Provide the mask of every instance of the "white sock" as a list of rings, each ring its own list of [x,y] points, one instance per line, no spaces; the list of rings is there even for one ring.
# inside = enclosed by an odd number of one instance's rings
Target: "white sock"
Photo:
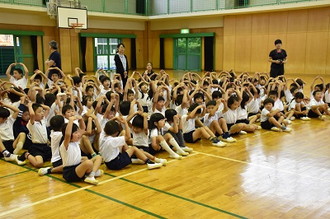
[[[166,142],[165,140],[164,140],[160,142],[161,147],[165,150],[172,156],[178,156],[169,146]]]
[[[133,164],[144,164],[146,163],[142,160],[134,158],[131,159],[131,160]]]
[[[169,141],[170,144],[174,147],[177,152],[185,154],[186,152],[183,151],[174,138],[171,138]]]
[[[87,176],[90,177],[94,177],[95,176],[95,172],[93,171]]]

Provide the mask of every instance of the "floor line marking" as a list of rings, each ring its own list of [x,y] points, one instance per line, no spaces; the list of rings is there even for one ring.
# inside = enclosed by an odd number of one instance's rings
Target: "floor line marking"
[[[64,193],[54,196],[41,200],[22,206],[3,212],[0,213],[0,217],[8,214],[13,213],[17,211],[40,204],[45,202],[59,198],[65,196],[84,190],[94,187],[94,185],[88,185],[90,186],[86,186]],[[99,184],[100,185],[109,182],[128,176],[141,172],[142,172],[149,169],[146,168],[145,168],[138,170],[125,174],[118,176],[119,177],[109,179],[104,181],[100,181]],[[47,174],[46,176],[56,179],[63,182],[63,181],[62,179],[52,176]],[[21,167],[35,171],[37,171],[31,168],[23,166],[21,166]],[[66,183],[73,186],[80,186],[75,184],[70,183],[64,181]],[[171,163],[177,161],[175,159],[170,161],[167,163]],[[188,157],[190,157],[198,154],[196,153],[192,154]],[[18,164],[11,163],[11,164],[16,165]]]
[[[181,199],[185,201],[191,202],[191,203],[195,204],[218,211],[219,212],[233,216],[238,218],[245,219],[246,217],[221,209],[204,203],[200,202],[172,193],[159,189],[149,186],[148,185],[124,178],[120,178],[120,180],[134,184],[145,188],[159,192],[167,195]],[[114,177],[116,177],[116,175],[105,173],[107,175]]]
[[[198,154],[201,154],[207,156],[218,158],[230,161],[246,164],[254,166],[262,167],[263,168],[270,169],[281,172],[287,173],[304,177],[312,178],[318,180],[329,182],[330,182],[330,180],[320,178],[312,176],[300,174],[295,172],[280,169],[276,169],[272,167],[256,164],[244,161],[238,160],[232,158],[224,157],[219,155],[215,155],[203,152],[198,151],[194,151]]]
[[[24,171],[19,172],[6,175],[2,176],[0,176],[0,179],[13,176],[28,172],[31,170],[26,170]]]

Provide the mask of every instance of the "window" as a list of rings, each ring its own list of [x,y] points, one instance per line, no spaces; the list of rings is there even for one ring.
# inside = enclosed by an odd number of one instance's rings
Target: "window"
[[[95,64],[96,69],[100,69],[101,68],[105,70],[116,70],[115,66],[114,57],[116,53],[117,49],[117,45],[121,42],[121,39],[117,38],[94,38],[95,50],[94,54],[95,58],[95,60],[96,66]]]

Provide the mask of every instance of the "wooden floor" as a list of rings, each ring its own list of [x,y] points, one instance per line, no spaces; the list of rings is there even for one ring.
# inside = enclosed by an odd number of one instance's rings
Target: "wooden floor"
[[[0,218],[135,218],[330,218],[330,117],[325,121],[314,120],[310,121],[294,121],[292,125],[293,133],[276,133],[269,131],[261,130],[253,134],[237,136],[238,141],[223,148],[214,147],[204,140],[196,144],[187,144],[194,148],[195,152],[182,160],[171,160],[166,167],[154,170],[147,170],[144,165],[132,165],[120,171],[109,171],[102,165],[106,174],[100,178],[101,183],[97,186],[93,186],[83,183],[66,183],[60,174],[39,177],[36,171],[30,164],[21,167],[0,159]],[[159,157],[167,157],[164,152]]]

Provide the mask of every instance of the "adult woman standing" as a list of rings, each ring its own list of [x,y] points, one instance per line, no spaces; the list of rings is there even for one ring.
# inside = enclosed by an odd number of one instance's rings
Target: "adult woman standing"
[[[58,50],[58,43],[54,40],[53,40],[49,42],[49,48],[51,53],[49,57],[45,62],[47,67],[49,68],[54,67],[59,67],[57,68],[61,69],[61,58],[60,53],[56,50]],[[53,71],[57,72],[57,70],[51,70],[48,76],[49,80],[51,77]]]
[[[269,62],[273,63],[271,65],[270,76],[274,78],[278,77],[276,76],[284,75],[284,64],[288,63],[287,62],[287,54],[285,50],[281,48],[282,46],[282,41],[279,39],[277,39],[274,44],[276,48],[270,52],[269,57]]]
[[[123,84],[123,88],[125,87],[128,77],[128,61],[126,55],[124,54],[125,50],[125,47],[123,43],[119,43],[117,46],[117,53],[114,58],[115,63],[116,67],[116,72],[120,74],[122,79]]]

